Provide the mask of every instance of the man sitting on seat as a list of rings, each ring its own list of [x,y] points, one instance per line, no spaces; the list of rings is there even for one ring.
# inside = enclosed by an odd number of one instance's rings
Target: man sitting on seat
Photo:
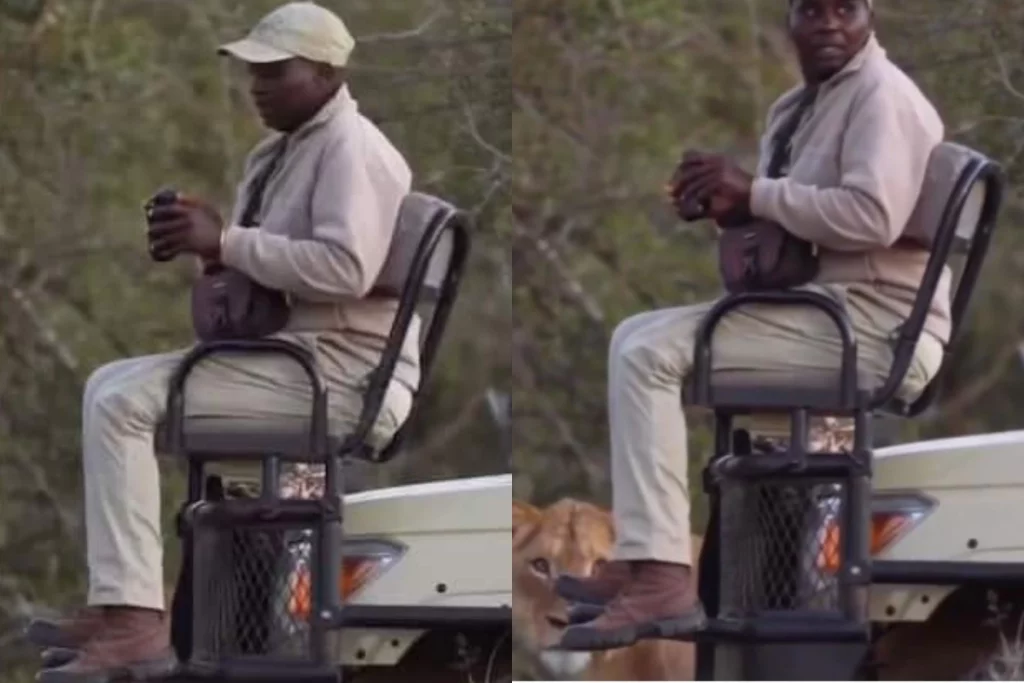
[[[789,0],[788,26],[806,82],[786,93],[769,109],[756,179],[719,154],[688,154],[678,169],[672,197],[703,200],[719,225],[739,213],[773,221],[819,247],[820,273],[809,288],[834,297],[846,309],[858,336],[862,381],[882,382],[893,359],[890,337],[909,313],[929,254],[899,240],[916,204],[932,150],[942,141],[945,129],[935,109],[909,78],[889,60],[875,37],[873,0]],[[609,351],[609,400],[613,504],[617,535],[615,559],[593,577],[560,579],[556,589],[568,600],[606,606],[595,620],[567,629],[560,648],[588,650],[626,646],[639,637],[680,635],[699,629],[705,619],[692,585],[686,427],[680,405],[680,388],[692,367],[695,331],[711,303],[646,312],[627,319],[614,332]],[[819,310],[749,306],[726,316],[715,335],[715,374],[755,371],[769,381],[799,383],[802,376],[834,377],[839,365],[840,340],[834,324]],[[900,394],[905,397],[921,392],[938,371],[949,330],[949,278],[943,282]],[[774,134],[801,103],[808,105],[791,143],[790,166],[782,178],[764,177]]]
[[[235,268],[264,285],[291,294],[291,319],[281,337],[313,352],[329,387],[332,433],[341,433],[356,422],[362,404],[361,387],[380,358],[398,301],[367,296],[387,256],[400,207],[411,186],[411,172],[402,155],[359,110],[345,82],[344,68],[355,42],[338,16],[311,3],[295,2],[278,8],[260,21],[246,38],[221,49],[249,65],[252,100],[271,134],[250,153],[232,218],[225,223],[209,203],[186,197],[167,210],[156,209],[150,231],[150,251],[155,259],[165,260],[187,253]],[[42,646],[77,649],[76,660],[44,671],[39,680],[48,683],[106,680],[116,672],[161,674],[174,664],[165,609],[158,464],[154,452],[154,431],[163,416],[169,377],[184,351],[120,360],[96,370],[88,380],[83,399],[83,455],[89,578],[88,608],[60,622],[35,621],[28,629],[29,639]],[[293,360],[279,356],[217,356],[200,363],[188,381],[186,403],[189,418],[238,418],[239,425],[306,424],[311,410],[311,394],[305,374]],[[382,446],[406,419],[420,374],[415,329],[410,335],[372,436],[373,445]],[[276,162],[277,169],[264,190],[258,230],[236,224],[256,176]]]

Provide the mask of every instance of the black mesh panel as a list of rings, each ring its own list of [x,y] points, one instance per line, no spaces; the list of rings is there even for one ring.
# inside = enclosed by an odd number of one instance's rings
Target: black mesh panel
[[[309,657],[309,634],[306,620],[310,601],[309,565],[314,536],[309,529],[304,530],[257,522],[241,524],[236,523],[230,528],[217,524],[198,525],[195,531],[196,548],[194,579],[196,626],[193,636],[193,662],[212,662],[255,655],[306,661]]]
[[[726,480],[721,483],[721,617],[749,618],[761,612],[780,610],[805,610],[838,616],[840,610],[837,581],[833,573],[837,561],[836,530],[846,498],[845,487],[833,481],[773,478],[768,480]]]

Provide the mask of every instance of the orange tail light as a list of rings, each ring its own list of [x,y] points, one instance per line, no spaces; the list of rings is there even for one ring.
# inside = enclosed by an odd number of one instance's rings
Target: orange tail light
[[[377,578],[400,559],[406,550],[404,546],[393,542],[375,539],[354,539],[345,543],[342,565],[337,578],[339,592],[342,599],[347,600]],[[310,568],[307,562],[297,561],[288,576],[288,594],[287,613],[297,620],[307,620],[310,614],[312,603],[312,590]],[[303,554],[308,561],[308,545]]]
[[[930,500],[915,495],[892,498],[888,497],[878,497],[872,502],[875,509],[871,518],[869,551],[872,557],[882,552],[911,529],[919,524],[935,504]],[[841,536],[836,519],[831,516],[825,523],[821,531],[822,541],[817,560],[818,568],[829,573],[835,573],[839,568],[841,553]]]

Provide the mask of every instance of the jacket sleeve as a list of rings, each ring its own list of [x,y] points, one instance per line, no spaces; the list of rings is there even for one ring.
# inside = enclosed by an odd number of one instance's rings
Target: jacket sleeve
[[[281,290],[310,301],[334,300],[344,297],[362,297],[371,289],[387,257],[401,202],[409,187],[410,180],[407,176],[397,182],[389,176],[387,182],[374,182],[372,161],[360,153],[360,145],[351,140],[334,142],[324,152],[311,199],[312,238],[295,239],[279,232],[230,226],[224,235],[221,258],[222,262],[243,272],[265,286]]]
[[[754,215],[782,224],[792,234],[831,250],[856,251],[889,247],[899,238],[916,205],[932,150],[942,140],[943,128],[924,119],[909,99],[877,86],[865,94],[850,113],[848,126],[840,148],[840,184],[835,187],[821,187],[797,182],[789,178],[755,178],[751,194],[751,210]]]

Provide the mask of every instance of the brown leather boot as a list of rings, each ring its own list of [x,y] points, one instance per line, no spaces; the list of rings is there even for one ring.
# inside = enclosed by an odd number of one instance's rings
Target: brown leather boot
[[[48,648],[77,649],[92,635],[101,624],[104,613],[104,607],[84,607],[67,617],[53,620],[41,619],[33,619],[25,629],[25,637],[31,643],[39,647]]]
[[[115,680],[140,680],[171,675],[177,670],[177,660],[170,643],[169,625],[164,613],[159,611],[132,607],[107,607],[102,624],[93,636],[87,641],[73,660],[61,666],[44,670],[37,676],[38,683],[109,683]]]
[[[589,577],[581,577],[565,575],[561,576],[555,581],[554,590],[556,594],[571,603],[582,603],[590,605],[605,605],[613,599],[627,583],[630,577],[630,563],[617,560],[606,563],[602,566]]]
[[[570,626],[554,649],[584,651],[612,649],[629,646],[642,638],[680,638],[704,628],[706,617],[691,585],[691,570],[685,565],[653,561],[632,562],[632,578],[618,595],[608,604],[603,613],[587,623]]]

